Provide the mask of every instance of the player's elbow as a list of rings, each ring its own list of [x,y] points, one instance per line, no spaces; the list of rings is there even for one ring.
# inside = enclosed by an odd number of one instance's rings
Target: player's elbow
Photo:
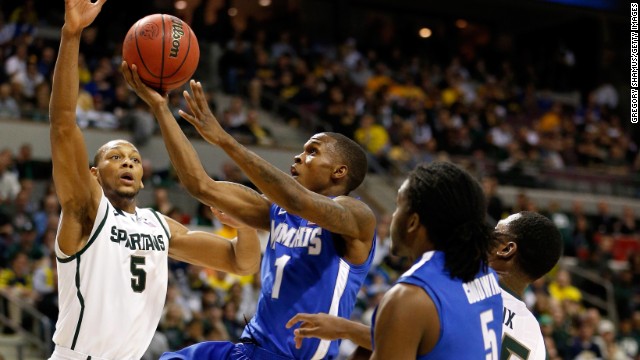
[[[202,179],[202,177],[194,174],[188,174],[181,179],[182,184],[189,193],[189,194],[198,199],[210,197],[211,193],[211,188],[207,185],[208,179]]]
[[[258,261],[247,262],[247,261],[240,262],[236,262],[236,263],[233,269],[233,272],[238,275],[243,276],[256,274],[258,271],[260,266],[260,262],[258,258]]]

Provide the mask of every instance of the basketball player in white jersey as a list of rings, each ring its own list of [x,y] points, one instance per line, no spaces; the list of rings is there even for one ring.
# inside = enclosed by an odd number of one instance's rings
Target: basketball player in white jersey
[[[260,261],[260,244],[255,230],[240,225],[238,239],[230,241],[206,232],[192,232],[179,223],[150,209],[141,209],[136,206],[136,196],[143,186],[141,156],[134,145],[124,140],[113,140],[100,147],[94,157],[94,166],[90,168],[82,133],[76,123],[76,108],[79,81],[78,68],[79,44],[82,30],[94,21],[106,0],[65,0],[65,23],[62,29],[59,53],[55,67],[50,105],[50,134],[54,180],[62,212],[55,245],[58,262],[59,305],[60,313],[53,338],[55,349],[51,359],[74,359],[111,360],[140,359],[150,343],[160,319],[166,295],[168,276],[167,256],[199,265],[241,274],[250,274],[257,271]],[[240,224],[218,213],[221,220],[236,226]]]
[[[538,322],[520,298],[529,284],[544,275],[553,268],[561,256],[563,245],[560,233],[551,220],[539,214],[525,211],[510,216],[500,221],[495,228],[496,246],[489,254],[489,263],[499,276],[503,300],[503,334],[500,359],[542,360],[546,358],[545,346]],[[295,338],[298,345],[304,338],[315,337],[330,340],[342,338],[351,340],[360,347],[350,359],[368,359],[372,349],[370,328],[364,324],[324,314],[298,314],[290,320],[286,326],[290,327],[298,322],[302,322],[301,328],[295,330]]]

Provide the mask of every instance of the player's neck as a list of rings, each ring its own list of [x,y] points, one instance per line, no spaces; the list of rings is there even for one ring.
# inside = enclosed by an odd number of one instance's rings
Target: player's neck
[[[507,272],[498,272],[499,282],[501,287],[506,290],[513,295],[520,299],[522,298],[526,289],[529,284],[526,280],[520,279],[517,275],[511,274]]]
[[[113,196],[106,195],[110,202],[114,207],[130,214],[134,214],[136,210],[136,197],[130,198],[124,197],[116,195],[111,195]]]

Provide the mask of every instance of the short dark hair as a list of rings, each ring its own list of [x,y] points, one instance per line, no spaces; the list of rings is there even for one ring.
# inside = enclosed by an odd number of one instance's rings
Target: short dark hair
[[[430,164],[419,164],[408,176],[408,194],[411,210],[419,215],[421,223],[426,227],[428,235],[436,250],[444,252],[445,256],[445,265],[452,278],[457,277],[466,282],[472,280],[481,269],[487,270],[488,253],[493,244],[490,227],[485,223],[486,203],[484,194],[479,182],[472,177],[468,172],[451,163],[445,162],[434,162]]]
[[[523,211],[518,213],[520,216],[507,224],[507,232],[514,237],[514,240],[517,244],[516,262],[521,271],[533,281],[543,276],[551,270],[557,263],[563,252],[563,243],[561,235],[554,223],[546,217],[535,212]]]
[[[348,168],[346,193],[348,194],[359,186],[363,181],[367,172],[368,164],[366,154],[363,148],[357,143],[343,134],[331,132],[325,132],[324,134],[335,140],[334,146],[337,154],[343,159]]]

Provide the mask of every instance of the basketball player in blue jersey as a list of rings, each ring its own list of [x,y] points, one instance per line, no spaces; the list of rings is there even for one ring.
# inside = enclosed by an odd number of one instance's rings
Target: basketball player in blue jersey
[[[60,313],[53,338],[55,348],[51,360],[100,359],[107,360],[140,359],[150,344],[161,316],[167,291],[168,273],[168,256],[202,266],[245,274],[257,271],[260,257],[260,247],[256,231],[245,226],[238,230],[238,239],[231,241],[210,233],[190,231],[181,224],[152,210],[137,208],[137,195],[142,186],[142,163],[140,154],[134,145],[124,140],[113,140],[100,147],[94,156],[94,166],[90,168],[83,135],[76,123],[76,108],[79,88],[78,61],[80,40],[83,29],[94,21],[106,0],[65,0],[65,22],[61,32],[59,55],[55,66],[50,104],[50,134],[53,168],[53,178],[62,210],[55,245],[57,260]]]
[[[337,335],[349,338],[366,349],[373,347],[372,359],[483,359],[498,360],[501,336],[502,299],[497,277],[494,271],[487,267],[487,254],[493,243],[489,229],[485,224],[485,199],[480,185],[467,173],[453,164],[436,162],[429,165],[420,165],[413,170],[398,191],[396,208],[391,223],[391,250],[394,255],[405,256],[416,262],[384,296],[374,314],[371,328],[349,321],[332,318],[322,314],[300,314],[290,320],[288,327],[302,320],[302,327],[296,330],[296,342],[303,344],[302,338],[309,336],[333,337]],[[363,352],[357,352],[357,358],[362,358]],[[341,329],[341,333],[337,334],[336,328]]]
[[[306,143],[301,154],[295,156],[289,174],[284,173],[240,144],[222,128],[209,109],[201,84],[191,80],[191,94],[184,92],[191,113],[181,112],[181,116],[194,125],[205,140],[223,149],[262,192],[264,196],[242,185],[215,181],[208,176],[191,144],[182,132],[168,108],[164,97],[141,82],[134,67],[123,63],[122,71],[128,82],[142,99],[149,104],[160,126],[171,161],[182,183],[190,193],[204,203],[213,206],[255,228],[270,231],[270,236],[261,266],[262,286],[256,314],[246,326],[243,335],[245,343],[211,342],[198,344],[174,353],[166,353],[161,359],[335,359],[339,342],[316,339],[296,348],[292,330],[285,327],[286,322],[298,312],[322,312],[348,318],[355,305],[356,297],[369,269],[373,256],[376,220],[372,211],[365,203],[347,195],[362,183],[367,170],[366,155],[360,146],[343,135],[335,133],[322,133],[312,136]]]
[[[522,360],[544,360],[546,356],[543,338],[538,322],[521,299],[527,286],[532,282],[543,276],[554,267],[562,254],[563,245],[560,233],[551,220],[539,214],[525,211],[512,215],[498,223],[494,231],[494,236],[497,241],[493,249],[489,253],[489,264],[498,274],[503,300],[503,333],[501,351],[501,359],[511,359],[512,355]],[[301,343],[304,338],[315,337],[326,339],[350,339],[360,347],[351,359],[368,359],[372,345],[369,327],[363,324],[323,314],[298,314],[288,323],[288,327],[298,322],[302,322],[300,328],[295,331],[297,343]]]

